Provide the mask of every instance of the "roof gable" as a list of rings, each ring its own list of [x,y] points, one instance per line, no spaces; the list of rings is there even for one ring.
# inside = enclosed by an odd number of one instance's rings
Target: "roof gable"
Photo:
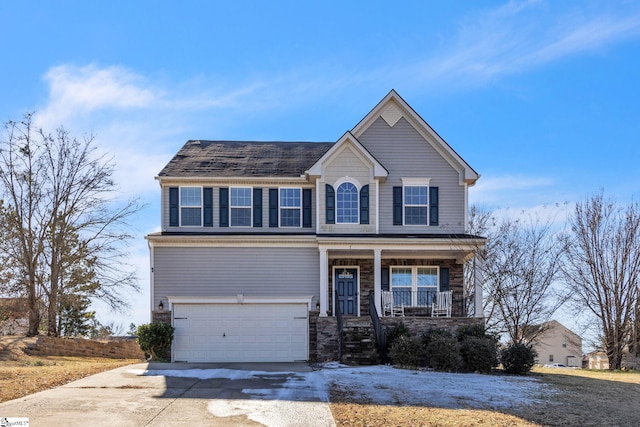
[[[374,178],[380,178],[385,179],[388,175],[388,171],[375,158],[357,139],[351,132],[347,131],[330,149],[307,170],[307,174],[311,176],[322,176],[324,165],[337,155],[349,144],[356,149],[355,154],[362,160],[369,163],[373,166],[373,174]]]
[[[431,144],[438,153],[457,170],[461,172],[461,180],[470,185],[474,185],[480,175],[459,156],[431,127],[427,122],[422,119],[393,89],[350,131],[354,138],[358,138],[380,117],[392,128],[401,118],[405,118],[427,142]]]

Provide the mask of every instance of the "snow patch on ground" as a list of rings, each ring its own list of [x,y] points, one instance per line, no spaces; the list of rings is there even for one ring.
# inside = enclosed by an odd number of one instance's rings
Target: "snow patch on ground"
[[[326,420],[328,426],[333,426],[333,419],[328,405],[330,389],[338,390],[358,400],[372,404],[413,405],[430,407],[492,409],[519,407],[542,401],[558,391],[534,378],[498,375],[462,374],[399,369],[388,366],[351,367],[334,362],[321,365],[319,370],[308,372],[284,372],[252,371],[228,369],[141,370],[128,370],[137,375],[198,378],[204,380],[218,378],[232,380],[278,377],[286,379],[281,385],[271,388],[241,389],[248,399],[211,399],[208,404],[209,412],[218,417],[245,415],[250,419],[268,426],[321,425]]]
[[[497,375],[443,373],[437,372],[399,369],[388,366],[373,366],[369,367],[341,367],[321,370],[324,376],[331,387],[336,387],[361,401],[383,404],[433,406],[432,407],[494,409],[524,406],[538,401],[546,395],[554,393],[554,389],[534,378]]]
[[[334,419],[326,402],[305,402],[297,401],[293,402],[280,400],[261,400],[257,399],[239,400],[218,399],[210,400],[208,404],[208,412],[217,417],[224,417],[244,415],[251,420],[266,426],[293,427],[307,426],[330,427],[335,427]]]

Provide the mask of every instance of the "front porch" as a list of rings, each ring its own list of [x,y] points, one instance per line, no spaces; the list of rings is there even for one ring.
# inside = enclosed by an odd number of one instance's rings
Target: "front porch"
[[[451,318],[482,317],[482,288],[476,284],[465,284],[465,263],[473,258],[476,249],[483,243],[483,239],[466,235],[450,236],[431,236],[397,236],[319,237],[320,265],[320,283],[319,316],[335,316],[338,305],[343,316],[370,316],[369,295],[373,295],[375,309],[379,317],[385,317],[383,294],[391,295],[395,304],[404,307],[404,317],[430,317],[432,304],[437,301],[437,292],[451,292]]]

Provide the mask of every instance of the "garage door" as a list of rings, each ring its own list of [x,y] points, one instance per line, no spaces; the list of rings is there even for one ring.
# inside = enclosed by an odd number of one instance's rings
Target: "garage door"
[[[191,362],[284,362],[308,360],[308,304],[173,304],[174,328],[174,361]]]

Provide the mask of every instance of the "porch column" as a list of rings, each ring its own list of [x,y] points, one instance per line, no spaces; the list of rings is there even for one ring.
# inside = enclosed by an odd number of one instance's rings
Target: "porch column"
[[[484,317],[483,308],[483,292],[482,285],[481,274],[478,269],[478,263],[482,262],[476,254],[473,261],[474,275],[474,305],[475,303],[474,312],[474,317],[479,318]]]
[[[319,297],[320,301],[320,311],[319,316],[323,317],[327,317],[328,303],[328,256],[326,248],[319,248],[320,254],[320,293]]]
[[[375,306],[378,316],[380,317],[382,316],[381,301],[381,249],[374,249],[374,296]]]

